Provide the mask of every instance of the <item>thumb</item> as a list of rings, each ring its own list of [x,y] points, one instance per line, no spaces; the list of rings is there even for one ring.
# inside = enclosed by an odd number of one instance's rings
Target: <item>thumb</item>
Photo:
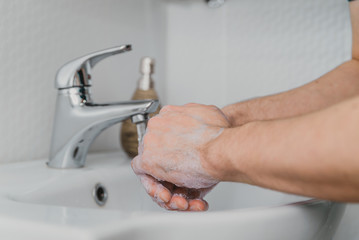
[[[141,158],[138,154],[131,162],[131,166],[132,168],[135,173],[135,174],[140,175],[138,174],[143,174],[145,173],[141,166]]]

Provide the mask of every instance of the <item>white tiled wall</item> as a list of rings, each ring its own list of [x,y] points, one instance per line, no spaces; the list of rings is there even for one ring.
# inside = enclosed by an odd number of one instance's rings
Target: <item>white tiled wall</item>
[[[277,0],[228,0],[221,8],[213,9],[205,7],[203,1],[170,1],[167,7],[167,65],[167,100],[172,103],[181,104],[192,101],[215,104],[222,106],[236,101],[286,90],[303,84],[316,78],[339,64],[350,57],[350,48],[351,38],[348,5],[345,0],[303,0],[299,1]]]
[[[255,0],[227,0],[223,7],[216,9],[209,9],[202,0],[46,0],[0,0],[0,162],[18,161],[46,157],[48,153],[55,101],[54,76],[57,69],[67,61],[92,51],[124,43],[133,43],[133,52],[110,58],[96,66],[94,73],[94,99],[100,102],[127,100],[132,95],[138,75],[138,60],[145,55],[156,57],[157,63],[155,78],[162,103],[181,104],[188,102],[198,102],[222,106],[236,101],[286,90],[303,84],[316,78],[350,57],[350,30],[347,0]],[[355,240],[359,238],[357,218],[359,214],[359,207],[351,204],[335,239]],[[118,149],[118,125],[101,134],[92,147],[93,151]]]

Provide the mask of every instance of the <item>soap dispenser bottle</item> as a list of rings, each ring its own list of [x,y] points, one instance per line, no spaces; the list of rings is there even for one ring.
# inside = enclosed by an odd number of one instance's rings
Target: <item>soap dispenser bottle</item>
[[[154,60],[149,57],[142,57],[140,64],[140,70],[141,76],[138,81],[138,85],[132,97],[132,100],[136,100],[151,99],[158,100],[158,96],[154,88],[154,82],[151,75],[154,73]],[[136,125],[132,123],[130,119],[123,122],[120,134],[120,138],[121,144],[124,150],[131,158],[135,157],[138,153],[138,137],[137,132]],[[160,105],[155,113],[150,114],[150,117],[159,113],[160,109]]]

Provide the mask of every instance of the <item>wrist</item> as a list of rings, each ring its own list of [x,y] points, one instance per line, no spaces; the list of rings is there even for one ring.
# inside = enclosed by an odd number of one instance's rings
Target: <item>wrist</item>
[[[225,115],[230,123],[231,127],[241,126],[242,125],[246,123],[251,121],[250,114],[250,109],[247,102],[242,102],[234,104],[233,104],[226,106],[220,110],[222,110],[222,111]]]
[[[251,171],[253,163],[251,153],[256,153],[255,144],[249,140],[255,131],[253,131],[260,122],[251,122],[240,127],[232,128],[225,128],[221,134],[215,139],[206,145],[202,165],[209,174],[214,178],[220,181],[233,181],[238,182],[253,183],[249,175]]]

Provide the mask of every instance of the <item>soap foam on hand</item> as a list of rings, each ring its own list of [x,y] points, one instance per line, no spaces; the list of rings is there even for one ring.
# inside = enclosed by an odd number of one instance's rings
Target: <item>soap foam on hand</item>
[[[146,174],[142,173],[139,176],[142,183],[147,193],[151,196],[152,200],[158,204],[159,206],[168,210],[185,211],[206,211],[208,208],[208,204],[203,198],[213,187],[218,181],[215,181],[214,185],[208,188],[198,188],[200,189],[193,188],[179,187],[171,183],[162,181]],[[197,186],[199,183],[190,183],[191,186]],[[137,161],[134,161],[133,163],[133,164]],[[199,184],[202,186],[204,184]],[[142,152],[142,149],[139,150]]]
[[[165,162],[163,171],[166,172],[167,178],[165,179],[158,175],[155,178],[160,181],[167,181],[173,183],[178,187],[182,187],[190,189],[204,189],[211,188],[216,185],[219,181],[211,177],[202,167],[201,162],[200,154],[196,147],[191,148],[185,147],[187,146],[200,146],[206,143],[206,141],[214,139],[220,135],[223,131],[223,128],[217,129],[211,129],[207,126],[203,125],[190,133],[173,130],[172,134],[171,143],[174,147],[170,150],[175,153],[172,157],[167,155],[161,150],[167,148],[167,144],[162,145],[159,150],[162,151],[158,154],[152,153],[152,150],[148,151],[150,154],[146,155],[146,162],[158,162],[159,155],[163,162]],[[157,137],[161,137],[161,135],[156,133]],[[141,152],[143,152],[143,146],[141,146]],[[167,131],[161,134],[167,134]],[[159,116],[155,118],[162,117]],[[185,143],[186,146],[182,144]]]
[[[217,107],[195,104],[190,104],[183,106],[167,106],[163,108],[158,116],[150,119],[146,133],[142,142],[139,148],[139,155],[132,161],[132,166],[136,174],[140,176],[147,192],[161,207],[172,210],[198,210],[202,211],[208,209],[208,203],[202,199],[219,181],[211,176],[203,167],[201,161],[203,161],[202,151],[203,147],[209,142],[220,136],[224,128],[229,127],[229,123],[221,111]],[[169,182],[172,186],[165,185],[164,182]]]
[[[177,187],[173,184],[168,182],[162,182],[158,181],[152,177],[147,175],[139,175],[141,182],[147,193],[151,196],[152,200],[158,204],[159,206],[168,210],[189,211],[204,211],[208,209],[208,203],[203,199],[204,195],[210,190],[204,189],[190,189]]]

